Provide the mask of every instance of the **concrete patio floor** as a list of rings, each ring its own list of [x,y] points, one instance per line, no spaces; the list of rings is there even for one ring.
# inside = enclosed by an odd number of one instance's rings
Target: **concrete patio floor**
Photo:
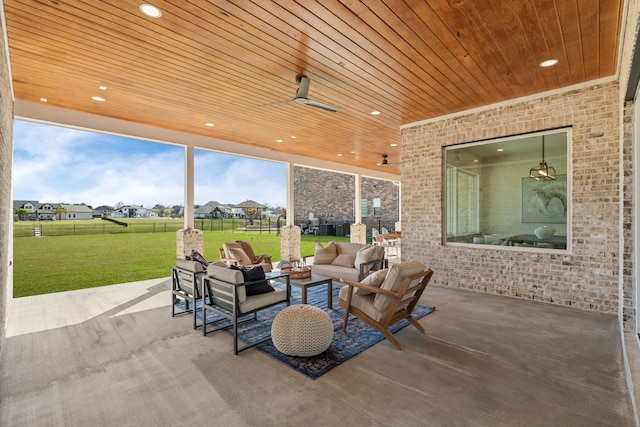
[[[424,336],[410,326],[396,334],[404,349],[399,352],[386,339],[313,381],[255,349],[233,356],[231,336],[221,331],[206,337],[191,328],[190,316],[170,317],[170,280],[166,278],[83,290],[15,299],[9,313],[7,337],[0,363],[0,426],[154,426],[195,424],[230,426],[564,426],[632,426],[635,422],[625,379],[619,327],[616,317],[578,311],[573,309],[434,286],[427,288],[422,303],[436,306],[437,311],[420,320],[427,332]]]

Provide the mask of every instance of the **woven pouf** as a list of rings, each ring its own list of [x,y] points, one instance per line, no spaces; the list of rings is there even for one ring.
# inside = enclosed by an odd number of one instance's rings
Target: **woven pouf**
[[[333,338],[333,324],[329,315],[321,309],[307,304],[300,304],[287,307],[278,313],[273,320],[271,330],[272,341],[277,350],[287,355],[305,357],[313,356],[323,352],[330,346]]]

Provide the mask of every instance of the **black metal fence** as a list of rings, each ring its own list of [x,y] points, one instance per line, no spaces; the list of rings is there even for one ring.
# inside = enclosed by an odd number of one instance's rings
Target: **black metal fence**
[[[174,232],[184,227],[183,222],[164,222],[160,220],[149,220],[129,222],[122,222],[126,225],[105,221],[88,220],[84,223],[80,221],[67,222],[63,221],[22,221],[14,223],[13,232],[14,238],[40,236],[56,236],[79,235],[138,233]],[[195,219],[194,228],[206,231],[234,231],[266,233],[279,233],[283,221],[276,219],[254,220],[253,223],[244,219]]]

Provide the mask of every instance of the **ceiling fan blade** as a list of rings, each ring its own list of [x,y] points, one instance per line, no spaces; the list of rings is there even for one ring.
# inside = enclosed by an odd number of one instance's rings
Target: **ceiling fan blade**
[[[332,106],[328,105],[315,101],[307,99],[305,99],[305,101],[300,103],[311,106],[323,109],[329,111],[333,112],[337,112],[338,110],[337,108]]]
[[[290,99],[292,100],[281,101],[270,103],[264,104],[259,105],[261,106],[273,106],[282,104],[293,103],[297,101],[294,99]]]

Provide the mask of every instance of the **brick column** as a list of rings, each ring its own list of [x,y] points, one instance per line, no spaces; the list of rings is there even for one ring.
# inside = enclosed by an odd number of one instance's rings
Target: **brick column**
[[[357,224],[351,224],[350,229],[350,243],[360,243],[365,244],[367,243],[366,234],[366,225],[361,223]]]
[[[176,258],[183,258],[190,253],[194,249],[202,254],[203,252],[203,234],[202,230],[196,229],[181,229],[176,231]]]
[[[280,254],[281,261],[299,261],[301,258],[300,250],[301,238],[301,230],[299,226],[292,225],[288,225],[280,228],[281,235]]]

